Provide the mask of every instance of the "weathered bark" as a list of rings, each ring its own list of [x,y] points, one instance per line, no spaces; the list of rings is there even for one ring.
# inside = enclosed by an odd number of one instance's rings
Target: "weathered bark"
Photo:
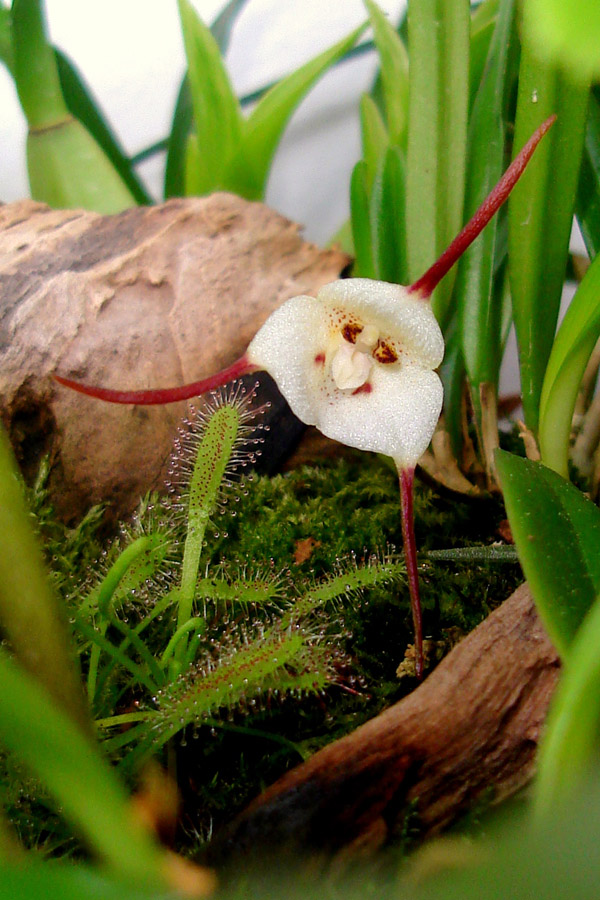
[[[58,211],[30,201],[0,206],[0,409],[23,469],[33,473],[43,452],[52,454],[51,491],[62,515],[78,514],[95,502],[108,501],[118,513],[129,509],[146,490],[161,485],[174,434],[187,405],[135,408],[105,404],[56,386],[50,376],[56,371],[82,381],[118,388],[143,388],[175,385],[205,377],[238,359],[265,318],[289,296],[313,292],[340,275],[349,258],[335,250],[323,251],[301,239],[299,227],[265,207],[224,193],[204,198],[179,199],[154,207],[132,209],[108,218],[81,211]]]
[[[333,743],[287,774],[257,798],[233,824],[216,848],[226,863],[240,853],[255,857],[279,851],[332,855],[375,850],[400,828],[407,813],[417,815],[423,836],[435,834],[462,816],[479,797],[493,803],[507,798],[528,782],[534,772],[536,747],[559,671],[559,659],[537,616],[527,584],[522,586],[453,650],[413,693],[345,738]]]

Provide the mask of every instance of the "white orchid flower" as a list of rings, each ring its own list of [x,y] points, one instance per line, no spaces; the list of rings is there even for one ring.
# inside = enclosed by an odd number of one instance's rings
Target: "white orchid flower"
[[[401,468],[414,466],[429,444],[440,414],[443,395],[441,381],[435,370],[443,359],[444,343],[439,326],[429,304],[411,294],[402,286],[366,279],[347,279],[333,282],[322,288],[316,297],[300,296],[290,299],[272,314],[249,345],[246,358],[258,368],[269,371],[296,416],[307,424],[316,426],[324,435],[357,449],[380,452],[392,457]]]
[[[198,396],[244,374],[263,369],[270,373],[297,418],[316,427],[325,435],[357,449],[380,452],[393,458],[400,476],[402,527],[415,634],[416,673],[421,678],[423,667],[422,628],[412,504],[415,466],[431,440],[442,406],[442,384],[435,370],[443,360],[444,340],[428,301],[436,286],[506,200],[544,134],[555,121],[554,115],[538,128],[485,201],[450,246],[419,280],[407,287],[366,279],[339,280],[323,287],[316,298],[301,295],[287,301],[269,317],[250,344],[244,356],[214,376],[176,388],[136,391],[123,391],[85,385],[57,375],[57,382],[98,399],[125,404],[162,404]]]

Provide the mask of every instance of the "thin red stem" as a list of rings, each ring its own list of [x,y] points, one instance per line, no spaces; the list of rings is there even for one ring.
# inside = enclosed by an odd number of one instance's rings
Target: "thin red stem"
[[[541,139],[557,118],[553,114],[537,129],[515,158],[498,183],[481,205],[467,224],[440,257],[418,280],[408,287],[409,293],[417,293],[424,299],[428,298],[441,280],[480,233],[507,198],[523,172]]]
[[[201,380],[175,388],[153,389],[133,391],[124,391],[87,385],[55,374],[54,379],[62,385],[84,394],[112,403],[142,405],[152,405],[165,404],[188,399],[198,396],[223,385],[243,375],[257,371],[257,367],[251,364],[245,354],[228,367],[213,375]]]
[[[423,674],[423,638],[422,615],[419,591],[419,587],[413,506],[414,468],[408,469],[398,469],[401,499],[401,519],[404,549],[414,629],[415,665],[417,678],[421,681]]]

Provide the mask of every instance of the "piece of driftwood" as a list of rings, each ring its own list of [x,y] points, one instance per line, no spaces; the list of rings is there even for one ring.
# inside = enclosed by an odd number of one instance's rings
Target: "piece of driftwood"
[[[154,207],[132,209],[107,218],[86,211],[54,210],[29,200],[0,207],[0,410],[25,474],[35,474],[42,453],[49,453],[52,461],[51,492],[61,514],[75,516],[100,500],[112,504],[115,514],[129,510],[148,489],[161,485],[173,439],[186,405],[135,408],[104,404],[57,386],[50,377],[56,370],[75,379],[117,388],[143,388],[176,385],[207,376],[237,359],[268,315],[291,295],[314,293],[324,284],[339,277],[349,258],[338,250],[322,250],[302,239],[299,226],[259,203],[251,203],[226,193],[203,198],[176,199]]]
[[[215,858],[234,866],[239,853],[256,860],[287,852],[297,855],[350,857],[374,851],[400,830],[408,814],[423,836],[430,836],[447,827],[467,812],[478,799],[488,803],[503,800],[525,785],[534,773],[536,748],[559,671],[558,656],[538,619],[528,586],[524,584],[451,652],[413,693],[348,736],[329,745],[267,789],[239,817],[216,844]]]

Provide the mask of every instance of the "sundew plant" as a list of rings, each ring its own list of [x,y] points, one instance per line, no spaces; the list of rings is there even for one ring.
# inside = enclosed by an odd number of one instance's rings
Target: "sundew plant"
[[[261,200],[282,129],[302,97],[329,67],[369,48],[378,55],[379,77],[360,105],[362,152],[350,179],[351,220],[343,233],[354,259],[351,277],[325,287],[317,298],[297,297],[282,306],[259,331],[241,360],[201,384],[143,392],[76,385],[66,376],[57,380],[106,401],[160,403],[219,389],[197,417],[185,423],[175,455],[170,498],[154,497],[107,555],[99,575],[58,602],[46,576],[6,438],[0,443],[1,618],[7,646],[0,648],[0,739],[7,752],[30,770],[96,861],[64,869],[32,861],[12,893],[35,897],[38,884],[88,897],[99,885],[106,896],[153,896],[184,888],[183,868],[197,896],[213,889],[209,874],[170,856],[131,815],[126,786],[152,756],[170,764],[187,733],[204,724],[217,728],[230,713],[281,695],[318,698],[331,684],[343,689],[346,656],[336,607],[364,590],[409,580],[419,677],[424,668],[412,502],[414,474],[420,469],[461,502],[503,497],[520,561],[544,623],[564,667],[542,742],[531,801],[519,833],[526,855],[501,841],[482,864],[403,885],[404,897],[546,896],[548,863],[563,845],[583,846],[581,820],[597,835],[597,738],[600,725],[600,568],[600,514],[595,504],[600,480],[600,410],[596,390],[600,325],[600,11],[572,0],[409,0],[403,21],[392,24],[373,0],[365,0],[366,25],[265,92],[248,115],[232,89],[222,54],[243,2],[231,1],[209,30],[187,0],[178,4],[188,65],[168,138],[164,196],[227,190]],[[219,529],[219,507],[232,492],[253,488],[239,473],[260,447],[260,419],[238,386],[220,386],[259,369],[268,369],[299,418],[358,451],[373,451],[393,460],[402,492],[398,515],[406,552],[332,563],[323,580],[291,580],[261,560],[256,569],[209,560],[206,540]],[[75,68],[47,39],[41,0],[15,0],[10,8],[0,4],[0,56],[13,76],[29,127],[27,155],[32,195],[55,206],[83,206],[108,214],[150,199]],[[499,373],[512,324],[518,341],[523,423],[500,426]],[[0,847],[5,859],[22,850],[7,820],[0,822]],[[589,259],[573,260],[568,243],[576,216]],[[556,896],[576,896],[578,872],[562,872]],[[559,326],[559,311],[565,280],[577,281],[575,296]],[[513,860],[521,881],[506,888]],[[374,490],[374,508],[388,502]],[[373,39],[357,44],[368,26]]]

